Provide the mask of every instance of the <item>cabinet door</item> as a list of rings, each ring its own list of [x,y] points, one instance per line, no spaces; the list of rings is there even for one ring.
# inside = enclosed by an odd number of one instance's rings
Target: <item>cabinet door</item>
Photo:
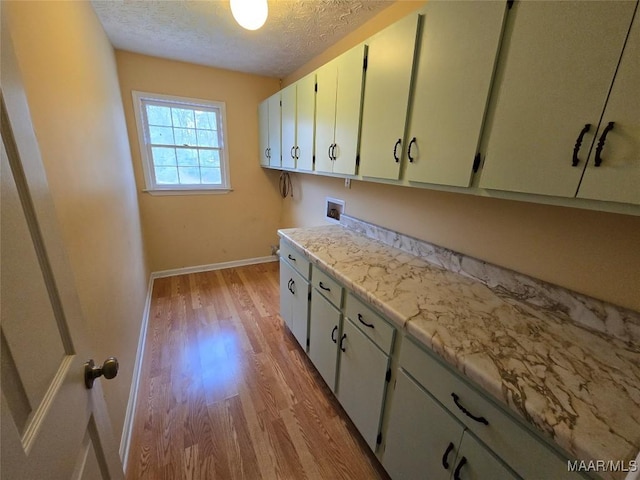
[[[341,314],[333,305],[314,289],[312,289],[312,295],[309,326],[309,346],[308,353],[311,360],[331,390],[335,392],[336,371],[337,361],[340,318]]]
[[[423,11],[424,15],[409,131],[407,138],[409,159],[405,175],[409,181],[465,187],[470,186],[474,158],[477,152],[504,21],[506,2],[429,2]]]
[[[296,162],[295,152],[296,142],[296,97],[297,85],[294,83],[281,91],[281,95],[282,107],[281,111],[282,117],[282,168],[296,168]]]
[[[357,166],[358,144],[361,115],[365,46],[363,45],[349,50],[337,58],[337,89],[336,98],[335,143],[333,169],[333,173],[355,175]]]
[[[564,1],[560,2],[515,2],[509,14],[503,51],[498,69],[494,110],[487,124],[487,145],[484,165],[479,186],[483,188],[568,197],[575,196],[594,137],[594,131],[603,109],[635,7],[635,2],[618,1],[598,2]],[[586,123],[593,126],[583,137],[577,166],[572,166],[572,155],[578,136]]]
[[[363,107],[359,174],[363,176],[398,180],[400,173],[400,159],[402,155],[403,147],[401,143],[404,136],[418,23],[420,16],[413,14],[392,25],[373,37],[368,41],[367,62]]]
[[[331,148],[334,142],[336,106],[337,78],[337,59],[324,65],[317,70],[316,121],[316,133],[315,148],[316,156],[315,171],[330,173],[333,171],[333,162],[331,156]]]
[[[310,74],[297,82],[297,147],[298,145],[296,168],[299,170],[312,171],[313,167],[315,124],[315,110],[316,106],[315,97],[315,88],[316,78],[315,74]]]
[[[471,434],[465,430],[455,462],[454,473],[456,479],[465,480],[483,480],[487,479],[498,480],[516,480],[520,478],[507,467],[491,452],[486,448]],[[541,465],[541,474],[545,466]]]
[[[281,167],[281,115],[280,94],[279,92],[268,99],[269,105],[269,154],[270,159],[269,164],[273,167]]]
[[[290,290],[290,282],[293,280],[294,272],[293,268],[286,262],[280,259],[280,315],[291,332],[293,328],[291,312],[292,294]]]
[[[602,135],[602,129],[610,122],[614,122],[614,127],[608,134],[601,153],[602,162],[599,167],[595,167],[595,147],[592,151],[578,193],[578,197],[635,204],[640,204],[640,17],[638,12],[632,26],[605,110],[598,137]]]
[[[339,343],[341,351],[337,390],[337,396],[341,404],[372,450],[375,452],[386,385],[386,374],[388,367],[388,357],[379,349],[349,320],[345,319],[343,323],[343,331]]]
[[[292,275],[291,292],[291,330],[298,342],[306,352],[307,349],[308,327],[309,283],[300,275],[294,270]]]
[[[258,109],[259,131],[259,150],[260,166],[269,166],[268,148],[269,146],[269,104],[267,99],[260,103]]]
[[[401,370],[399,369],[386,437],[386,447],[382,461],[385,468],[393,479],[409,479],[428,478],[432,480],[449,480],[454,470],[457,449],[463,433],[463,426],[459,423],[428,394]]]

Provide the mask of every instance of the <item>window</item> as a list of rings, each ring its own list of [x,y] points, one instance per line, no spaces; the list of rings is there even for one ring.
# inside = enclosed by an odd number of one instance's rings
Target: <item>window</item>
[[[230,192],[228,161],[228,154],[225,144],[225,102],[207,101],[133,91],[133,95],[136,120],[147,191],[151,193],[167,193]]]

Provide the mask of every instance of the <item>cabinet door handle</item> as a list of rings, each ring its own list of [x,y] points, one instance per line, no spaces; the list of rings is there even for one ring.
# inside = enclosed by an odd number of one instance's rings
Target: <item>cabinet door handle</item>
[[[332,149],[332,156],[334,161],[337,160],[336,151],[337,147],[338,147],[336,143],[334,143]]]
[[[295,159],[294,151],[295,147],[293,145],[290,150],[290,155],[292,159]]]
[[[578,165],[580,161],[578,157],[579,150],[580,150],[584,135],[590,130],[592,124],[585,124],[578,137],[575,144],[573,152],[572,165],[574,167]]]
[[[450,393],[457,407],[466,415],[472,419],[480,423],[482,423],[489,426],[489,422],[483,417],[479,417],[475,416],[460,404],[458,395],[454,393]]]
[[[265,157],[268,158],[268,148],[265,148],[264,153]]]
[[[337,341],[335,337],[334,336],[338,328],[337,324],[333,329],[331,333],[331,338],[333,342],[333,343],[337,343]]]
[[[400,160],[397,155],[397,149],[401,144],[401,139],[398,139],[394,146],[393,152],[393,156],[396,163],[399,163]]]
[[[417,142],[416,137],[413,137],[410,142],[408,146],[408,158],[410,163],[413,163],[414,159],[415,158],[411,156],[412,146]]]
[[[458,464],[454,472],[454,480],[460,480],[460,476],[459,476],[461,468],[465,465],[467,461],[465,456],[464,458],[464,455]]]
[[[297,261],[295,257],[291,257],[293,256],[290,254],[288,254],[288,259],[293,261],[295,262]]]
[[[295,283],[293,279],[291,279],[289,283],[289,289],[292,294],[295,294],[295,289],[294,291]]]
[[[325,287],[321,281],[319,283],[319,287],[324,290],[329,292],[332,290],[328,287]]]
[[[454,445],[451,441],[444,453],[443,457],[442,458],[442,464],[443,468],[448,470],[449,466],[448,460],[448,456],[453,449]]]
[[[603,149],[605,144],[606,138],[610,130],[612,130],[614,126],[614,122],[609,122],[603,131],[598,142],[595,155],[595,167],[599,167],[602,162],[601,153]]]
[[[346,352],[346,350],[343,346],[343,342],[347,337],[346,332],[341,338],[339,346],[342,352]]]
[[[296,160],[299,159],[299,146],[295,146],[295,158]]]
[[[328,149],[328,155],[330,160],[333,160],[332,154],[333,144],[330,144],[329,148]]]
[[[373,324],[367,323],[363,320],[363,316],[359,313],[357,315],[359,322],[366,326],[367,327],[374,329],[375,327]]]

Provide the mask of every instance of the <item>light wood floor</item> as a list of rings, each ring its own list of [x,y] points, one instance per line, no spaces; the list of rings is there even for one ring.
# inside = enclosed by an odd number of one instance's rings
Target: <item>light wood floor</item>
[[[278,262],[160,279],[155,281],[127,475],[127,479],[340,479],[363,480],[388,478],[371,452],[279,317]]]

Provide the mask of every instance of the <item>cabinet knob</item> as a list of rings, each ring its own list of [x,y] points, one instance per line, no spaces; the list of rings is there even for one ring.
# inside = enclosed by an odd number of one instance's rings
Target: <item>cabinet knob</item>
[[[599,167],[602,162],[601,154],[605,144],[608,133],[612,130],[614,126],[614,122],[609,122],[603,131],[598,142],[595,155],[595,167]]]
[[[574,167],[578,165],[580,161],[578,155],[583,139],[584,135],[590,130],[592,124],[585,124],[578,137],[575,144],[573,152],[572,165]]]

